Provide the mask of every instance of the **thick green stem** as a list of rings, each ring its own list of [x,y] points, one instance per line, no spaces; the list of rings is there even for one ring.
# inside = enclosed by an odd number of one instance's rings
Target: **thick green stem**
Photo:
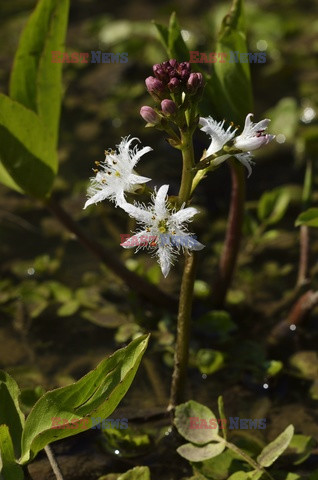
[[[196,253],[192,252],[185,255],[185,262],[180,292],[179,307],[177,329],[177,338],[174,362],[174,368],[171,387],[170,400],[168,410],[172,409],[184,400],[184,396],[187,374],[189,350],[190,328],[191,314],[192,308],[193,290],[195,278],[196,262]]]
[[[181,147],[183,162],[182,176],[181,180],[181,184],[178,197],[178,202],[180,206],[184,203],[187,203],[190,197],[191,193],[193,177],[194,157],[193,145],[192,136],[189,132],[181,132]]]
[[[242,227],[244,216],[245,194],[245,176],[244,167],[235,160],[230,160],[231,173],[232,177],[232,185],[231,202],[225,241],[223,250],[220,261],[216,280],[213,287],[213,293],[214,297],[213,301],[215,308],[222,308],[225,300],[227,292],[230,286],[237,259],[241,239]]]

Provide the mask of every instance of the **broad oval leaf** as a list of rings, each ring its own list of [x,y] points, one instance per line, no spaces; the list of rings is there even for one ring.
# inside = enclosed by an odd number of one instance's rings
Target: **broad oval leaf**
[[[225,447],[225,442],[221,442],[217,443],[210,443],[202,447],[196,446],[190,443],[181,446],[176,450],[182,457],[188,460],[193,462],[197,462],[204,461],[219,455],[224,451]]]
[[[293,425],[289,425],[276,439],[265,447],[257,458],[258,463],[264,467],[268,467],[272,465],[281,454],[285,451],[289,444],[292,438],[294,433],[294,429]]]
[[[300,214],[296,220],[295,225],[296,227],[302,225],[306,225],[310,227],[318,227],[318,208],[311,208]]]
[[[187,440],[193,443],[200,444],[205,444],[215,439],[219,430],[216,418],[212,411],[207,407],[197,402],[191,400],[176,407],[174,422],[179,433]]]
[[[19,463],[26,464],[43,448],[49,443],[81,432],[91,427],[90,416],[106,418],[112,413],[129,388],[134,377],[148,343],[149,336],[143,335],[134,340],[126,347],[117,351],[112,355],[102,361],[98,366],[75,383],[71,385],[48,392],[40,398],[31,411],[26,421],[22,439],[22,455]],[[69,423],[87,419],[85,423],[77,424],[77,428],[70,428],[58,429],[52,428],[52,418],[66,419]]]

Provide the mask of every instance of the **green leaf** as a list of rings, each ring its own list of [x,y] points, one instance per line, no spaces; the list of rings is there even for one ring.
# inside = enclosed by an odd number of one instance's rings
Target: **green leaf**
[[[300,214],[296,220],[295,225],[297,227],[301,225],[306,225],[310,227],[318,227],[318,208],[311,208]]]
[[[0,182],[7,187],[11,189],[15,190],[20,193],[23,193],[23,191],[17,184],[9,174],[0,160]]]
[[[146,466],[138,466],[122,474],[111,474],[105,475],[99,478],[98,480],[151,480],[150,477],[150,471],[148,467]]]
[[[150,471],[148,467],[146,466],[138,466],[126,472],[119,477],[118,480],[150,480]]]
[[[24,476],[22,468],[16,463],[12,441],[10,436],[9,429],[7,425],[0,425],[0,478],[4,480],[23,480]]]
[[[225,442],[220,442],[218,443],[210,443],[202,447],[196,446],[190,443],[180,446],[176,451],[183,457],[190,461],[194,462],[198,462],[206,460],[214,457],[220,455],[224,451],[225,447]]]
[[[279,188],[263,194],[259,201],[258,208],[258,215],[259,219],[269,225],[272,225],[279,222],[283,217],[287,209],[289,204],[290,198],[289,192],[284,189]]]
[[[206,478],[216,480],[227,480],[229,476],[237,470],[239,464],[238,462],[242,460],[240,456],[236,453],[231,450],[227,449],[218,456],[205,461],[200,464],[196,464],[196,469]]]
[[[296,99],[291,97],[285,97],[280,100],[274,108],[272,108],[266,112],[266,116],[271,117],[271,129],[277,133],[285,136],[286,140],[294,144],[296,131],[298,127],[300,114]]]
[[[231,333],[237,329],[236,325],[231,318],[228,312],[222,311],[210,311],[199,318],[196,322],[195,327],[203,331],[207,331],[219,336],[221,341],[225,341],[229,338]]]
[[[276,439],[265,447],[257,458],[258,463],[264,467],[268,467],[272,465],[281,454],[285,451],[289,444],[292,438],[294,433],[294,429],[293,425],[289,425]]]
[[[297,369],[303,378],[309,379],[313,380],[317,378],[318,368],[318,353],[315,351],[299,351],[291,356],[289,360],[290,365],[294,368]]]
[[[298,465],[304,462],[310,455],[316,444],[315,440],[312,437],[304,435],[298,434],[294,435],[289,445],[289,449],[292,449],[297,455],[297,459],[293,463],[294,465]]]
[[[229,14],[224,17],[218,37],[216,47],[212,49],[218,54],[223,52],[227,55],[225,63],[219,62],[215,63],[211,77],[207,79],[207,85],[206,94],[213,106],[214,115],[221,119],[225,118],[232,121],[237,124],[242,124],[247,114],[253,111],[253,102],[249,63],[236,62],[230,63],[230,51],[242,53],[248,52],[244,25],[243,4],[243,0],[233,0]]]
[[[59,418],[72,422],[85,418],[96,417],[107,418],[114,410],[127,391],[134,377],[147,345],[149,336],[144,335],[137,338],[126,347],[117,351],[112,355],[102,361],[98,366],[75,383],[71,385],[48,392],[37,402],[27,418],[22,438],[22,455],[19,463],[26,464],[43,448],[49,443],[78,433],[89,428],[91,424],[90,420],[85,424],[81,424],[79,428],[67,429],[52,429],[52,418]]]
[[[30,18],[22,34],[14,62],[10,83],[10,97],[19,102],[39,115],[51,135],[53,148],[57,143],[62,91],[61,81],[62,77],[62,63],[52,63],[52,51],[59,51],[63,53],[69,6],[69,0],[40,0]]]
[[[179,434],[183,436],[187,440],[193,443],[200,444],[205,444],[215,439],[216,435],[218,434],[219,428],[214,414],[209,408],[197,402],[191,400],[176,407],[174,422]]]
[[[52,142],[46,129],[36,114],[19,103],[12,100],[6,96],[0,93],[0,160],[7,173],[0,180],[8,185],[8,175],[24,192],[36,197],[44,198],[51,188],[53,180],[57,170],[57,154],[50,146]]]
[[[181,33],[181,29],[176,16],[175,11],[170,15],[169,28],[166,27],[155,22],[154,23],[158,31],[160,39],[170,59],[175,59],[181,62],[189,60],[189,51],[184,41]]]
[[[197,353],[196,360],[197,366],[202,374],[211,374],[221,369],[224,365],[224,354],[219,351],[211,349],[200,349]]]
[[[80,305],[78,301],[74,299],[66,302],[59,308],[57,312],[58,316],[70,316],[74,314],[79,309]]]
[[[266,375],[272,377],[276,375],[281,371],[283,367],[283,363],[281,361],[273,360],[269,360],[271,361],[266,361],[264,365],[266,369]]]
[[[9,428],[10,436],[12,440],[16,457],[20,456],[21,450],[21,440],[22,432],[25,420],[18,401],[20,391],[16,382],[11,376],[0,369],[0,425],[5,424]]]
[[[264,472],[259,472],[255,470],[251,472],[238,471],[231,475],[227,480],[258,480],[262,477],[263,473]]]

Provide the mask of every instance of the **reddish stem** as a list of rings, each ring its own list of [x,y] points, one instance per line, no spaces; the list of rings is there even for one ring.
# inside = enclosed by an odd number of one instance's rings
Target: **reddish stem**
[[[245,176],[244,167],[235,160],[231,160],[230,162],[232,185],[230,209],[228,219],[226,235],[223,249],[218,269],[217,277],[213,287],[213,292],[214,298],[213,303],[216,308],[222,308],[224,304],[228,290],[230,286],[237,260],[241,239],[243,219],[244,219],[245,191]]]

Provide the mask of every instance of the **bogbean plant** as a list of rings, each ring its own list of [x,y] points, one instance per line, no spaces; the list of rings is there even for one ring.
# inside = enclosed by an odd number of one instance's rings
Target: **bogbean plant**
[[[189,339],[192,299],[195,277],[196,253],[205,247],[188,230],[187,225],[199,213],[198,209],[189,205],[196,188],[206,175],[227,160],[232,158],[244,165],[251,175],[252,152],[270,142],[275,137],[265,132],[270,120],[266,119],[253,124],[251,112],[246,116],[244,128],[241,133],[231,124],[225,127],[225,121],[218,122],[211,117],[199,117],[198,107],[205,86],[202,73],[192,72],[190,63],[171,60],[153,66],[153,76],[147,77],[145,81],[146,87],[154,102],[154,107],[144,105],[139,112],[149,127],[154,127],[164,132],[171,147],[179,150],[182,156],[182,169],[178,195],[168,196],[169,185],[155,186],[153,191],[148,187],[146,192],[142,185],[151,180],[136,173],[135,167],[143,155],[150,152],[151,148],[147,146],[139,149],[135,138],[123,138],[116,150],[106,151],[105,161],[99,163],[88,191],[88,198],[84,208],[107,199],[119,207],[140,224],[134,235],[121,243],[122,248],[146,249],[156,257],[159,263],[163,276],[166,278],[180,251],[184,253],[184,271],[181,285],[177,329],[178,333],[169,408],[173,408],[182,400],[188,361]],[[209,136],[211,142],[198,160],[194,155],[193,136],[199,128]],[[137,197],[140,191],[144,196],[148,192],[150,197],[148,203],[128,202],[128,193]]]
[[[140,224],[132,237],[122,239],[122,248],[146,249],[157,258],[163,275],[167,277],[179,254],[184,254],[184,269],[181,284],[177,325],[177,340],[169,409],[176,413],[175,421],[178,432],[191,443],[179,448],[179,453],[193,463],[196,479],[212,478],[198,463],[210,462],[208,468],[213,468],[213,456],[222,456],[227,448],[244,461],[231,479],[239,480],[271,475],[264,471],[286,448],[292,436],[293,428],[289,427],[254,460],[216,431],[188,431],[188,416],[214,415],[207,408],[194,403],[182,404],[187,371],[192,300],[197,253],[205,247],[187,227],[200,210],[190,204],[196,189],[207,175],[222,164],[229,163],[232,174],[232,197],[226,238],[219,269],[217,303],[223,303],[234,269],[239,246],[244,208],[245,177],[244,166],[251,175],[253,151],[269,143],[274,136],[267,133],[268,119],[253,123],[251,84],[248,64],[215,64],[212,75],[203,72],[194,72],[188,62],[189,52],[183,40],[176,16],[172,14],[169,27],[155,24],[170,60],[153,66],[153,76],[146,78],[146,87],[152,98],[152,105],[142,107],[140,112],[147,125],[162,131],[173,149],[180,151],[182,162],[179,191],[170,191],[168,183],[160,186],[137,173],[135,169],[140,159],[145,155],[150,158],[151,147],[140,148],[135,137],[123,137],[116,150],[107,151],[105,160],[98,165],[90,185],[85,208],[107,199]],[[42,201],[66,228],[131,287],[154,303],[174,307],[173,299],[131,271],[111,252],[106,250],[83,231],[51,196],[52,184],[57,172],[57,145],[62,86],[61,87],[62,64],[51,62],[51,51],[63,51],[69,5],[67,0],[40,0],[23,33],[14,62],[10,82],[10,96],[0,94],[0,181],[8,187]],[[6,480],[18,480],[23,478],[26,465],[51,442],[78,433],[76,429],[51,429],[52,418],[60,417],[72,423],[86,419],[84,428],[89,428],[91,417],[109,417],[129,388],[147,344],[148,336],[140,336],[127,346],[101,362],[97,368],[72,385],[48,392],[39,398],[26,419],[19,405],[19,390],[14,380],[5,372],[0,372],[0,477]],[[247,51],[243,24],[242,1],[233,0],[231,11],[223,21],[215,51]],[[199,158],[194,157],[193,136],[199,128],[208,135],[207,147]],[[137,467],[129,473],[116,476],[121,479],[150,478],[148,467]],[[136,201],[139,193],[150,196],[144,205]],[[205,111],[200,117],[200,107]],[[247,472],[246,463],[252,467]]]

